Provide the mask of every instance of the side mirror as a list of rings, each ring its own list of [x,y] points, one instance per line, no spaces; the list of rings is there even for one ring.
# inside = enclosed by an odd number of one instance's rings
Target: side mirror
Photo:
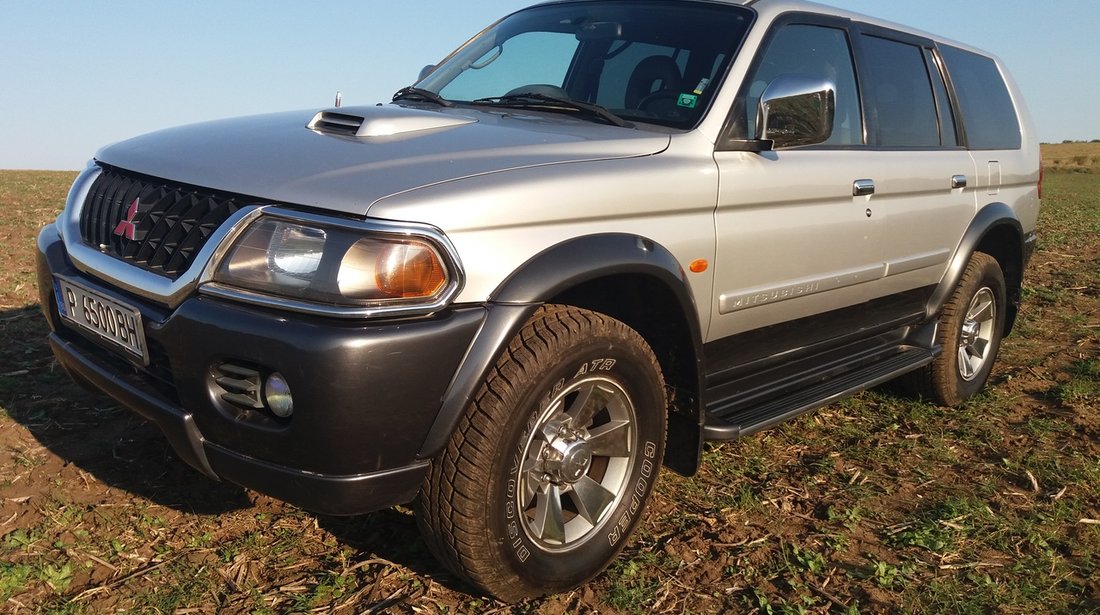
[[[757,114],[757,140],[772,142],[772,149],[820,144],[828,140],[832,134],[835,117],[835,85],[827,79],[805,75],[787,74],[776,77],[762,93]]]

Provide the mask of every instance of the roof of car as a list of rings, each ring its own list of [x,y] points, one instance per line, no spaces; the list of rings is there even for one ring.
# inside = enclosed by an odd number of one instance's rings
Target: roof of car
[[[749,7],[756,11],[762,16],[771,17],[790,12],[808,12],[825,14],[907,33],[983,54],[996,59],[996,57],[982,50],[964,43],[902,24],[851,11],[833,6],[807,0],[662,0],[666,2],[704,2]],[[552,4],[582,1],[599,1],[597,0],[549,0],[538,4]]]
[[[865,14],[855,12],[829,5],[807,0],[707,0],[743,6],[750,7],[762,14],[775,15],[790,12],[805,12],[822,13],[903,32],[988,55],[987,53],[971,46],[948,38],[903,24],[882,19]]]

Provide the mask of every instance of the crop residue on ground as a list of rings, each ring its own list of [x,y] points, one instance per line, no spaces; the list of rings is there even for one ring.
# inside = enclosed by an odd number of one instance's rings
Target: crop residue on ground
[[[1014,335],[1007,339],[989,391],[960,409],[946,409],[877,389],[758,435],[706,449],[703,472],[690,480],[663,472],[654,499],[632,544],[608,571],[580,590],[512,607],[470,594],[429,557],[408,511],[401,508],[350,519],[319,517],[255,493],[210,481],[181,464],[155,428],[71,383],[50,358],[34,282],[33,251],[37,229],[57,216],[73,173],[0,172],[0,349],[0,602],[5,612],[97,613],[118,610],[203,613],[366,612],[672,613],[691,612],[1083,612],[1100,610],[1100,238],[1100,176],[1061,168],[1097,166],[1100,145],[1046,148],[1047,167],[1040,244],[1026,277],[1024,304]]]

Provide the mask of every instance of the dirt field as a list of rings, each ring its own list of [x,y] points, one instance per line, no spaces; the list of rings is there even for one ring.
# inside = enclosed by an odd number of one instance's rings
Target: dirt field
[[[610,613],[1100,612],[1100,175],[1047,171],[1040,248],[1026,277],[1025,304],[1015,333],[1004,346],[991,391],[958,410],[942,408],[875,390],[759,435],[706,449],[704,471],[690,480],[665,472],[640,530],[620,560],[589,585],[574,592],[511,607],[472,595],[429,557],[408,510],[396,509],[352,519],[322,518],[245,490],[207,480],[177,461],[158,432],[108,401],[80,390],[52,363],[32,275],[35,231],[58,213],[72,173],[0,172],[0,352],[0,611],[11,612],[99,613],[120,610],[153,613],[401,612]],[[1064,152],[1047,149],[1049,159],[1100,161],[1100,146]]]

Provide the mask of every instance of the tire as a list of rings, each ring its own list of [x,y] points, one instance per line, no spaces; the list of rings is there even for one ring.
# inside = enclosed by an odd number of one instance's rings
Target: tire
[[[504,601],[512,602],[573,588],[598,574],[614,559],[639,521],[658,474],[663,454],[667,403],[663,375],[653,353],[641,336],[621,322],[596,312],[561,306],[540,307],[509,345],[467,410],[444,452],[433,461],[417,502],[417,518],[422,534],[437,558],[459,576]]]
[[[904,382],[910,391],[944,406],[956,406],[981,391],[986,385],[999,350],[1004,329],[1006,309],[1006,291],[1003,273],[997,261],[988,254],[977,252],[972,256],[954,293],[945,306],[940,319],[937,341],[944,351],[931,364],[909,375]]]

